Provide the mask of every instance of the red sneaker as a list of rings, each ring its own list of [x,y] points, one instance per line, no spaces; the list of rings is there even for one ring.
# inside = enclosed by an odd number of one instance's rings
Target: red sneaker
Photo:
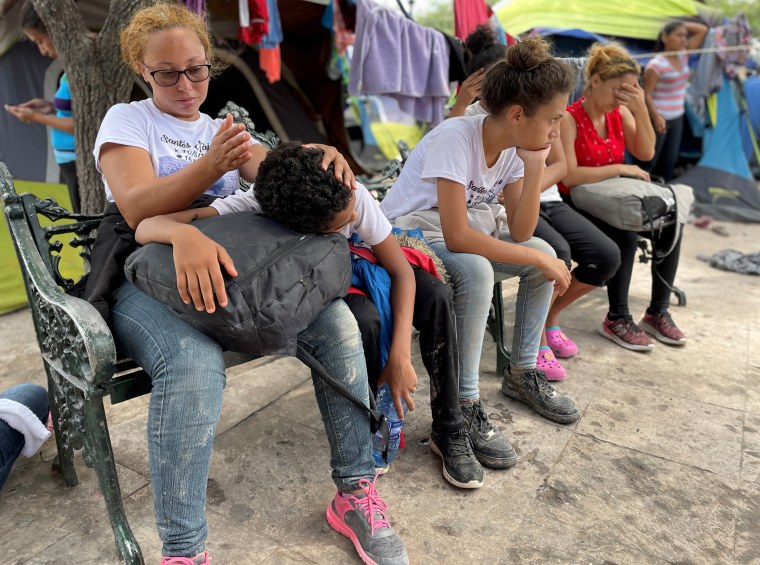
[[[623,318],[616,320],[610,320],[607,316],[598,330],[600,334],[605,337],[624,348],[635,351],[649,351],[653,349],[654,345],[645,332],[640,329],[632,320]]]
[[[685,345],[687,340],[682,331],[676,326],[668,312],[653,314],[645,313],[639,324],[642,330],[650,334],[659,341],[667,344],[680,346]]]

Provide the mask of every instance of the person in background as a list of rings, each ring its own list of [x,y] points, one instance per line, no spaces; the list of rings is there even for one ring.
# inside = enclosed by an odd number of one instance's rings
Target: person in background
[[[667,23],[659,33],[655,51],[662,54],[655,55],[646,65],[643,77],[643,86],[646,104],[656,135],[655,155],[650,161],[637,161],[638,165],[648,173],[660,176],[668,183],[673,177],[673,171],[678,158],[683,132],[685,109],[685,98],[690,72],[688,55],[683,51],[695,49],[701,46],[709,28],[703,23],[692,21],[672,21]]]
[[[591,49],[586,69],[585,96],[569,106],[561,124],[561,139],[567,163],[567,172],[558,187],[572,205],[572,187],[592,183],[620,176],[633,177],[649,182],[650,175],[638,166],[623,163],[626,148],[637,159],[648,160],[654,155],[655,135],[645,102],[644,92],[639,83],[640,67],[622,46],[594,44]],[[598,331],[603,336],[624,348],[635,351],[649,351],[654,347],[647,333],[666,344],[683,346],[687,339],[673,321],[668,311],[670,294],[677,270],[680,252],[681,234],[671,253],[660,262],[652,261],[652,287],[650,303],[638,326],[629,311],[629,292],[639,233],[618,229],[584,212],[580,212],[617,244],[620,250],[621,265],[608,284],[609,311]],[[675,225],[662,229],[656,236],[653,245],[674,240]]]
[[[26,457],[30,457],[35,454],[51,434],[45,425],[48,417],[48,393],[42,386],[25,383],[16,385],[0,393],[0,489],[5,482],[15,461],[22,454]]]
[[[51,128],[51,141],[56,161],[59,166],[62,182],[67,185],[73,212],[80,212],[80,200],[76,167],[76,158],[74,136],[74,121],[72,115],[72,101],[66,72],[60,78],[58,88],[52,102],[37,98],[15,105],[5,105],[5,110],[23,122],[44,125]],[[41,54],[54,59],[58,54],[43,22],[36,12],[30,0],[26,0],[21,9],[21,26],[26,37],[37,45]]]

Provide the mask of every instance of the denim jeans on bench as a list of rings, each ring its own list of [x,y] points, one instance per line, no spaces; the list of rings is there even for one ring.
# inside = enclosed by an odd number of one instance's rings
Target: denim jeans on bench
[[[450,252],[442,242],[431,244],[434,250],[445,264],[453,288],[460,362],[460,400],[474,400],[480,397],[478,384],[481,353],[494,286],[494,272],[519,277],[510,366],[518,369],[535,368],[540,339],[550,304],[553,285],[537,267],[493,262],[480,255]],[[521,244],[541,251],[555,257],[555,251],[541,239],[532,238]],[[507,232],[502,232],[501,239],[514,244]]]
[[[123,283],[114,295],[116,300],[111,312],[111,326],[117,348],[140,364],[152,378],[153,386],[149,405],[148,428],[149,461],[157,526],[165,555],[192,556],[204,550],[208,529],[205,513],[206,487],[214,435],[221,411],[222,395],[226,380],[221,347],[216,342],[183,322],[166,307],[139,291],[129,283]],[[334,483],[344,492],[355,490],[360,479],[374,477],[374,464],[371,454],[371,438],[368,415],[327,387],[315,375],[314,384],[318,403],[329,440]],[[357,324],[343,301],[333,301],[299,337],[299,341],[336,377],[340,380],[360,399],[369,402],[366,368]]]

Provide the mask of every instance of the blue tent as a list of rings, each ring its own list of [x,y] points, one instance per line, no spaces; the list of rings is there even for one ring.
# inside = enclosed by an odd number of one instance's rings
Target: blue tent
[[[707,214],[717,219],[760,222],[760,190],[752,175],[739,131],[746,128],[746,121],[737,102],[737,96],[741,96],[733,82],[723,74],[721,89],[715,94],[717,103],[711,114],[712,120],[709,126],[705,128],[702,156],[697,164],[673,182],[687,184],[693,187],[696,201],[695,207],[697,212]]]

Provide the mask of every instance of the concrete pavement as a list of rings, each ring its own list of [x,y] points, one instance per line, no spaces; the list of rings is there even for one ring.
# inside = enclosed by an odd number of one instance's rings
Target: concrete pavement
[[[503,471],[486,470],[486,486],[474,491],[457,490],[442,479],[439,461],[424,443],[430,427],[427,378],[415,346],[415,364],[421,381],[416,398],[419,408],[406,419],[406,447],[378,486],[389,507],[392,523],[405,540],[412,563],[658,564],[760,563],[760,278],[715,270],[695,257],[731,247],[747,253],[760,251],[760,225],[725,223],[729,238],[687,225],[677,284],[687,292],[687,308],[672,308],[673,316],[691,340],[683,349],[658,344],[648,355],[623,350],[595,333],[606,310],[606,293],[596,290],[563,315],[563,327],[580,346],[579,356],[565,363],[570,377],[556,387],[574,398],[583,414],[572,426],[557,426],[501,395],[492,341],[487,337],[482,361],[481,392],[491,418],[511,439],[520,458],[516,467]],[[214,564],[338,564],[359,562],[350,542],[327,526],[323,513],[333,494],[327,443],[307,370],[294,359],[268,359],[230,370],[222,417],[215,443],[208,493],[209,545]],[[50,468],[56,445],[50,440],[37,457],[18,461],[0,495],[0,554],[4,563],[37,565],[59,563],[106,564],[119,563],[95,475],[79,458],[80,485],[68,490]],[[149,564],[160,562],[160,544],[155,530],[145,436],[147,396],[108,408],[109,423],[127,514]],[[0,317],[0,391],[17,382],[45,382],[28,310]],[[649,267],[637,265],[631,292],[631,310],[639,315],[649,299]],[[513,294],[517,283],[506,283],[506,293]]]

